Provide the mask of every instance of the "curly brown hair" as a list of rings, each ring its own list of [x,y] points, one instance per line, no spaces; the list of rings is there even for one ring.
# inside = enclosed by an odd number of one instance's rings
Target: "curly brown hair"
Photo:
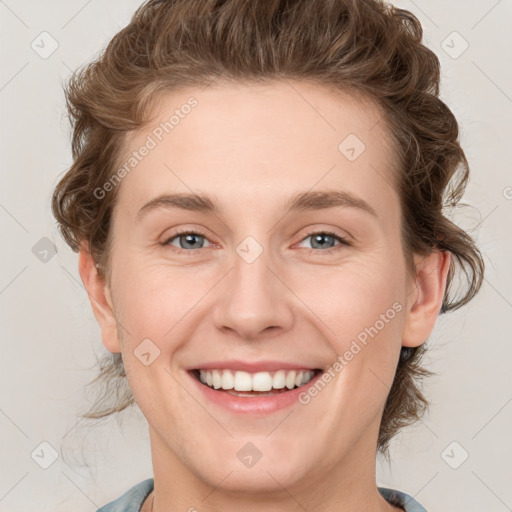
[[[376,0],[149,0],[138,8],[128,25],[114,36],[98,59],[75,72],[66,84],[66,103],[73,129],[72,146],[73,164],[55,188],[52,200],[52,210],[64,239],[76,253],[84,243],[93,257],[101,276],[109,280],[112,233],[110,222],[117,195],[116,189],[99,199],[94,192],[111,178],[117,165],[123,142],[129,132],[143,126],[160,93],[184,86],[208,86],[218,79],[240,81],[263,81],[290,78],[310,81],[333,90],[353,92],[371,100],[381,108],[393,141],[397,160],[396,183],[401,202],[403,250],[409,272],[415,273],[413,254],[428,254],[435,250],[449,251],[452,255],[441,313],[457,309],[471,300],[481,288],[484,272],[484,261],[471,236],[448,219],[446,210],[458,206],[469,178],[469,166],[458,140],[458,124],[452,112],[439,97],[440,65],[437,56],[422,43],[422,27],[417,18],[410,12]],[[433,373],[420,365],[425,349],[425,344],[415,348],[403,347],[382,417],[378,441],[378,450],[387,456],[389,441],[401,428],[418,420],[427,409],[428,403],[421,390],[422,378]],[[135,403],[126,379],[121,355],[108,353],[100,363],[97,379],[106,387],[84,418],[101,418]],[[452,288],[458,270],[462,270],[466,288],[457,295]]]

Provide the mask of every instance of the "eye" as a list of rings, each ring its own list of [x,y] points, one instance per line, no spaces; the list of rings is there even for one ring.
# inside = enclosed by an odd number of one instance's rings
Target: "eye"
[[[348,240],[340,236],[333,232],[326,231],[310,232],[302,241],[303,242],[308,239],[312,239],[312,248],[305,248],[309,251],[318,251],[319,248],[324,252],[328,252],[336,250],[341,246],[350,246],[351,244]],[[188,252],[204,248],[204,241],[207,240],[206,235],[200,232],[184,230],[175,234],[162,244],[165,245],[170,245],[176,248],[180,252]],[[338,245],[330,245],[338,241]],[[178,245],[175,245],[174,241],[177,241]]]
[[[317,232],[312,232],[307,235],[303,240],[304,241],[310,239],[312,240],[312,248],[308,250],[314,250],[319,248],[323,250],[323,252],[329,252],[337,249],[341,245],[346,246],[350,246],[351,244],[348,240],[340,236],[333,232],[323,231]],[[335,242],[336,240],[340,242],[337,246],[331,244]]]
[[[187,252],[194,250],[203,248],[203,244],[201,244],[201,240],[207,240],[205,235],[201,233],[193,231],[182,231],[176,233],[162,245],[171,245],[175,247],[177,246],[172,243],[175,239],[179,242],[178,243],[177,249]]]

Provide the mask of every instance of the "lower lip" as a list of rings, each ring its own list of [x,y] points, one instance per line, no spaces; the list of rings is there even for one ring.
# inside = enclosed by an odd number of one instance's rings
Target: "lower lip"
[[[203,384],[189,371],[187,371],[190,377],[195,383],[206,398],[215,404],[231,412],[246,414],[250,414],[263,415],[272,413],[290,406],[295,403],[299,403],[298,396],[314,384],[321,377],[322,371],[317,374],[306,384],[296,388],[270,396],[237,396],[226,392],[214,390],[208,386]]]

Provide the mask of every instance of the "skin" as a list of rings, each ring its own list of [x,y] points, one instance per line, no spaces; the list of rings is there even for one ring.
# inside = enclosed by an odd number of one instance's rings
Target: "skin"
[[[443,300],[450,253],[435,252],[427,257],[416,255],[417,275],[407,275],[400,239],[400,202],[392,185],[393,148],[377,106],[348,94],[335,95],[323,87],[300,81],[276,81],[265,84],[218,84],[205,89],[189,88],[165,94],[155,109],[150,124],[130,135],[123,150],[126,158],[146,141],[148,134],[193,95],[199,103],[118,185],[119,200],[113,214],[112,275],[109,283],[100,277],[85,244],[80,252],[79,267],[106,349],[123,354],[127,377],[137,403],[149,423],[155,486],[153,494],[142,509],[163,512],[190,510],[231,512],[238,511],[397,511],[376,491],[375,466],[378,430],[384,405],[396,368],[401,346],[417,347],[426,341],[433,329]],[[279,359],[328,369],[365,327],[372,326],[396,301],[403,307],[308,405],[296,404],[275,413],[257,417],[226,412],[206,400],[191,383],[184,369],[200,362],[233,358],[248,360]],[[284,204],[294,193],[306,191],[346,190],[372,205],[378,217],[356,208],[339,206],[285,215]],[[159,208],[136,220],[137,213],[144,204],[160,194],[193,191],[215,196],[221,214]],[[353,132],[367,147],[355,161],[350,161],[337,149],[341,141]],[[250,265],[237,254],[236,247],[250,234],[260,245],[264,252]],[[147,367],[132,352],[147,337],[159,348],[161,354]],[[258,463],[247,469],[237,457],[237,451],[250,441],[263,453]],[[328,230],[353,242],[349,247],[332,238],[319,245],[308,233]],[[190,242],[174,235],[178,228],[205,233]]]

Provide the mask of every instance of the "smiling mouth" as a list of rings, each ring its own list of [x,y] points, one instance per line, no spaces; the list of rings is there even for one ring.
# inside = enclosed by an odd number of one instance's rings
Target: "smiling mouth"
[[[249,397],[264,396],[271,396],[283,393],[305,386],[317,375],[323,372],[323,369],[307,370],[281,370],[269,372],[262,372],[250,373],[242,371],[236,371],[224,369],[216,369],[208,370],[196,369],[190,371],[191,375],[203,385],[213,390],[230,394],[236,396],[245,396]]]

